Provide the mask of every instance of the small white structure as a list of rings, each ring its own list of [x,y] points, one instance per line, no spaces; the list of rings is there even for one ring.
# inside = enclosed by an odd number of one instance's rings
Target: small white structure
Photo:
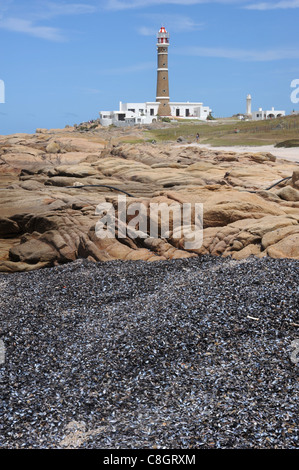
[[[260,110],[253,112],[252,113],[252,120],[260,120],[271,119],[280,117],[285,116],[285,111],[279,110],[275,110],[273,106],[272,109],[267,111],[266,111],[261,108],[258,109]]]
[[[190,119],[206,120],[212,111],[209,107],[205,106],[200,102],[169,102],[171,110],[171,116],[179,118]]]
[[[159,106],[159,103],[155,102],[137,103],[125,103],[119,102],[119,110],[115,111],[100,111],[100,124],[104,126],[114,125],[118,127],[123,127],[135,125],[147,124],[151,124],[156,118]]]
[[[156,101],[155,102],[133,103],[119,103],[119,110],[115,111],[100,111],[100,124],[104,126],[114,125],[118,127],[124,127],[128,126],[150,124],[157,121],[160,102]],[[171,110],[171,117],[186,119],[202,120],[206,120],[212,110],[208,107],[199,102],[168,102]]]
[[[246,106],[246,112],[247,116],[251,116],[252,114],[252,98],[250,94],[247,95]]]

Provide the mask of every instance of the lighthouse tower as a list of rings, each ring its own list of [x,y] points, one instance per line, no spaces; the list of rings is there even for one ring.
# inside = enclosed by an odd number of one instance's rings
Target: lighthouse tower
[[[157,83],[156,98],[156,102],[160,102],[158,110],[158,116],[170,116],[171,112],[169,104],[169,91],[168,68],[168,56],[169,38],[169,34],[164,27],[162,27],[157,35],[157,52],[158,56],[157,65]]]
[[[250,94],[247,95],[246,106],[246,113],[249,117],[250,116],[252,115],[251,104],[252,99]]]

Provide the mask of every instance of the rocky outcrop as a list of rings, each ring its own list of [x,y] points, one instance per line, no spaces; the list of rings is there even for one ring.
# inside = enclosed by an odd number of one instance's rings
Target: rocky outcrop
[[[299,190],[296,189],[291,187],[292,186],[287,186],[277,191],[276,195],[277,194],[281,199],[283,199],[287,201],[291,201],[298,202],[299,200]]]
[[[35,135],[19,135],[0,137],[0,272],[25,271],[72,261],[80,257],[95,261],[140,259],[150,261],[199,256],[206,254],[243,259],[249,256],[299,259],[299,175],[296,164],[282,160],[277,160],[270,154],[257,154],[214,151],[184,144],[135,144],[115,143],[121,131],[116,130],[112,139],[107,130],[86,136],[72,128],[61,131],[39,130]],[[97,236],[96,226],[100,218],[95,209],[102,203],[110,203],[114,209],[115,225],[115,237],[103,239]],[[146,229],[133,232],[132,221],[136,214],[133,210],[120,220],[117,195],[126,196],[126,207],[134,208],[133,203],[141,205],[146,209]],[[190,248],[186,247],[195,230],[195,204],[203,204],[202,245]],[[187,204],[191,205],[190,225],[183,231],[178,229],[177,220],[168,208],[176,203],[181,209]],[[164,232],[163,215],[158,217],[157,236],[151,236],[150,229],[152,221],[151,204],[159,204],[162,212],[170,217],[169,229]],[[268,190],[271,185],[284,179],[281,183]]]

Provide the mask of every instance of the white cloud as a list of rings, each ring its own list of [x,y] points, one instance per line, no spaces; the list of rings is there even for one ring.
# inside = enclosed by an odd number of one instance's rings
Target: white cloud
[[[107,0],[106,8],[110,10],[124,10],[129,9],[144,8],[150,6],[166,4],[171,5],[192,6],[192,5],[213,3],[228,4],[234,4],[243,3],[247,0]]]
[[[285,0],[287,1],[269,2],[262,2],[248,5],[243,8],[245,8],[251,10],[258,10],[263,11],[267,10],[284,9],[290,9],[299,8],[299,0]]]
[[[223,4],[240,6],[246,9],[255,10],[262,10],[285,9],[299,8],[299,0],[282,0],[274,2],[269,0],[269,1],[250,3],[250,0],[106,0],[106,8],[110,10],[123,10],[143,8],[158,5],[168,5],[189,6],[203,4]]]
[[[42,9],[37,8],[32,12],[28,12],[32,17],[39,18],[48,19],[59,16],[67,16],[76,15],[89,14],[93,13],[98,9],[94,6],[89,4],[77,3],[57,3],[48,1],[50,2],[42,2]]]
[[[178,49],[174,52],[178,54],[190,55],[194,56],[205,57],[209,57],[231,59],[245,61],[271,61],[287,59],[299,59],[299,50],[294,48],[277,49],[269,50],[247,50],[243,49],[223,48],[198,47],[194,47],[184,48]]]
[[[23,33],[36,37],[52,41],[56,41],[60,42],[65,40],[65,38],[60,30],[57,28],[47,26],[43,26],[35,25],[32,21],[16,18],[6,18],[0,20],[0,29],[4,29],[12,32]]]
[[[152,14],[148,15],[144,15],[142,16],[155,25],[149,27],[147,26],[139,26],[138,31],[141,35],[148,36],[156,36],[157,32],[161,25],[161,19],[163,19],[162,23],[167,25],[167,29],[173,32],[185,32],[198,30],[203,28],[203,23],[196,23],[193,19],[186,16],[170,14],[161,15],[156,14]]]
[[[58,3],[49,1],[45,1],[35,4],[35,8],[30,9],[27,4],[25,9],[21,7],[17,8],[10,0],[6,5],[5,13],[10,12],[10,16],[0,15],[0,28],[12,32],[27,34],[31,36],[51,41],[61,42],[66,40],[64,32],[60,29],[54,26],[42,25],[39,23],[43,20],[49,20],[56,17],[63,16],[90,14],[96,11],[96,7],[88,4],[78,3]],[[1,7],[4,4],[0,1],[0,11],[5,12]],[[18,11],[17,16],[13,16],[13,11]]]

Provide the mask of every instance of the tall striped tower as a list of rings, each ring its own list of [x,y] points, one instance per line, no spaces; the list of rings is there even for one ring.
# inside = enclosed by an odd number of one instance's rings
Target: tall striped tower
[[[157,35],[157,48],[158,60],[157,77],[157,81],[156,102],[160,102],[158,110],[158,116],[170,116],[171,112],[169,104],[169,91],[168,68],[168,56],[169,38],[169,34],[164,27],[162,27]]]

